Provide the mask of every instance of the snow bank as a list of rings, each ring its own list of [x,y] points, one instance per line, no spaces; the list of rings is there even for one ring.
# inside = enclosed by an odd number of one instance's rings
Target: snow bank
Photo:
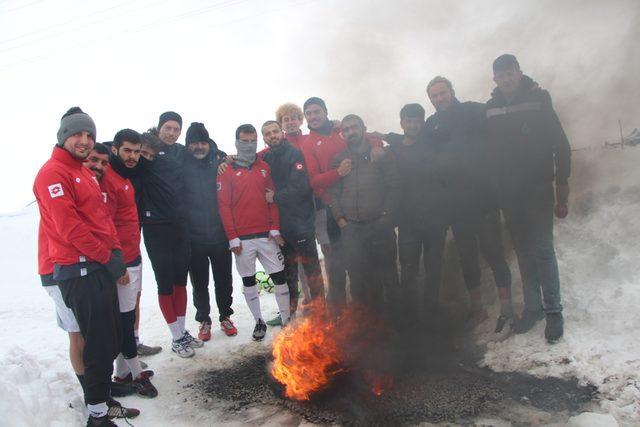
[[[640,150],[628,149],[623,151],[606,151],[574,156],[578,177],[582,178],[571,206],[572,214],[567,220],[557,222],[555,231],[565,318],[565,338],[555,345],[548,345],[544,339],[544,321],[526,335],[514,336],[502,342],[489,344],[482,364],[498,371],[523,371],[538,376],[577,377],[581,382],[596,385],[600,392],[602,410],[613,414],[621,424],[640,424]]]

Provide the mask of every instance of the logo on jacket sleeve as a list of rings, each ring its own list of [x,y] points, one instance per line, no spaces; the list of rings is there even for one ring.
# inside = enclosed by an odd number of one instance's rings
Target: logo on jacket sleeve
[[[264,169],[260,169],[260,171],[262,175],[262,176],[266,178],[266,170]]]
[[[304,169],[302,168],[304,168],[302,163],[298,162],[295,165],[296,170],[298,170],[299,171]]]
[[[57,183],[52,185],[48,186],[48,190],[50,194],[51,198],[53,198],[60,197],[64,195],[64,192],[61,183]]]
[[[216,185],[217,191],[221,191],[222,187],[222,183],[221,182],[217,182]]]
[[[107,202],[107,198],[108,200],[107,193],[105,192],[103,192],[101,193],[103,197],[103,201],[106,205]]]

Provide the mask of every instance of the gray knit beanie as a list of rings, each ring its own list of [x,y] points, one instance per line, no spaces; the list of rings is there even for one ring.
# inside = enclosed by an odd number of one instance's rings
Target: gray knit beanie
[[[77,133],[84,131],[88,132],[96,142],[96,127],[92,118],[78,107],[72,107],[62,116],[59,129],[57,133],[57,144],[55,145],[62,147],[67,138]]]

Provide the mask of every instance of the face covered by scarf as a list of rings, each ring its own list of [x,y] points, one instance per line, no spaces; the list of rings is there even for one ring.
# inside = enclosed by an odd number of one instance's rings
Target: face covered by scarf
[[[235,161],[236,164],[242,167],[247,167],[254,163],[256,159],[257,145],[257,140],[247,141],[236,140],[235,144],[237,152],[237,157]]]

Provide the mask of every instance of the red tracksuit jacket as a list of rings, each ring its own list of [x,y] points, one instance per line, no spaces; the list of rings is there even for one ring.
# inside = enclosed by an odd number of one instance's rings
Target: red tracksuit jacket
[[[100,186],[103,192],[107,194],[107,205],[108,211],[113,220],[114,225],[123,251],[124,263],[129,264],[141,256],[140,243],[141,237],[138,213],[135,198],[135,192],[132,184],[130,180],[121,176],[109,166],[107,166],[104,176],[100,182]]]
[[[346,147],[344,140],[339,131],[334,130],[330,135],[322,135],[312,130],[308,135],[303,136],[300,146],[308,171],[311,186],[316,197],[321,197],[327,204],[329,201],[328,195],[326,190],[339,180],[340,177],[336,169],[330,169],[330,163],[334,156],[343,151]]]
[[[38,230],[38,275],[46,275],[53,274],[54,266],[49,257],[48,242],[47,238],[44,232],[42,222],[40,220]]]
[[[266,202],[265,197],[266,189],[274,190],[269,165],[257,157],[256,161],[248,168],[231,165],[227,167],[224,173],[217,178],[217,188],[218,208],[228,240],[251,234],[268,232],[272,230],[279,230],[279,214],[275,204]]]
[[[82,162],[72,157],[70,153],[60,147],[55,147],[51,157],[41,168],[36,177],[33,189],[39,208],[42,227],[48,249],[38,248],[48,252],[52,263],[62,265],[72,265],[85,261],[92,261],[104,264],[108,262],[112,249],[121,249],[114,226],[108,215],[105,202],[96,178],[90,170],[82,166]]]

